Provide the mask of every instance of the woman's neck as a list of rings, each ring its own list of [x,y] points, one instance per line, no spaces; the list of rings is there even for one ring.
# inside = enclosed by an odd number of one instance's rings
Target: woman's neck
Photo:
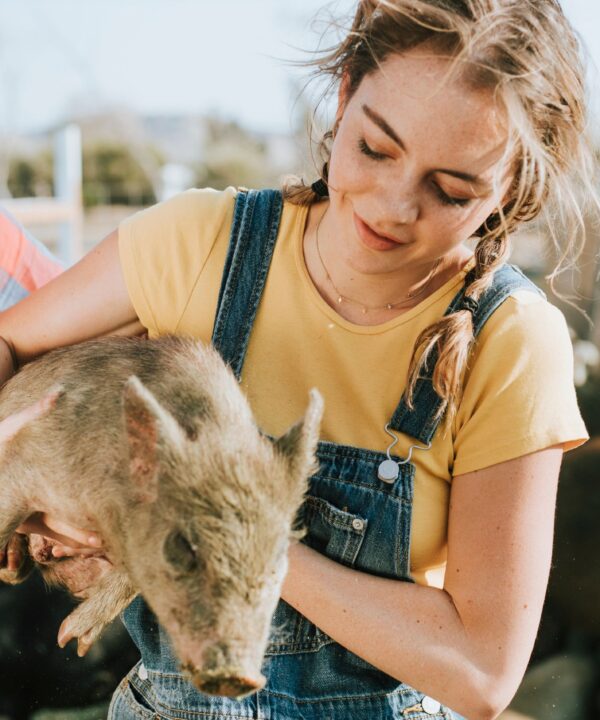
[[[352,323],[365,326],[381,324],[393,319],[414,307],[427,298],[461,270],[472,254],[466,247],[460,246],[453,254],[417,263],[408,263],[398,270],[365,273],[354,267],[350,258],[344,256],[343,247],[337,247],[328,239],[335,236],[326,232],[326,217],[328,202],[311,205],[304,231],[303,248],[306,267],[314,285],[323,299],[342,317]]]

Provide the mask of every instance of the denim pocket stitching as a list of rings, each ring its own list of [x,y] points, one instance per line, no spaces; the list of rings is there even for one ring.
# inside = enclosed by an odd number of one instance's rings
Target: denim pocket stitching
[[[325,555],[338,562],[352,566],[355,562],[364,541],[368,524],[367,518],[357,514],[342,510],[322,497],[308,495],[305,500],[303,521],[309,529],[308,537],[310,538],[310,523],[313,518],[318,517],[332,530],[325,548]],[[358,519],[363,524],[357,529],[353,524]]]
[[[305,499],[305,504],[310,510],[306,515],[313,515],[317,512],[326,517],[331,525],[342,530],[348,531],[362,536],[366,527],[366,519],[357,514],[342,510],[323,498],[316,496],[308,495]],[[358,530],[352,526],[352,522],[356,519],[362,519],[365,523],[365,527]]]
[[[121,684],[123,685],[121,697],[131,710],[143,720],[155,720],[157,716],[155,711],[148,707],[149,708],[144,707],[136,698],[134,693],[134,689],[128,678]],[[136,688],[135,690],[143,697],[142,693]]]
[[[143,720],[181,720],[184,718],[211,718],[220,717],[227,718],[231,720],[250,720],[251,716],[246,716],[236,715],[228,713],[223,715],[215,713],[213,709],[204,710],[200,709],[196,710],[185,707],[173,707],[162,702],[157,698],[155,698],[156,710],[147,710],[149,716],[142,716]],[[180,673],[164,673],[154,670],[148,670],[149,676],[157,675],[159,683],[162,678],[179,682],[188,680]],[[150,703],[146,696],[141,690],[139,686],[130,683],[130,694],[132,688],[139,694],[149,703]],[[149,681],[144,681],[144,685],[153,686]],[[131,700],[126,698],[128,704],[131,708]],[[133,709],[139,714],[140,712],[137,707]],[[146,709],[141,705],[142,711],[146,711]]]

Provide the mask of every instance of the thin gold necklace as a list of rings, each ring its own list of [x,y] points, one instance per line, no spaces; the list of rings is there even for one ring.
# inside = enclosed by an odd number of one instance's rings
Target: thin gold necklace
[[[341,293],[335,285],[329,273],[321,255],[319,243],[319,229],[326,211],[325,211],[319,220],[316,230],[316,248],[319,259],[328,280],[335,292],[337,297],[336,299],[338,304],[345,302],[353,304],[362,308],[362,313],[366,314],[370,311],[380,310],[385,309],[390,310],[398,307],[423,295],[429,286],[441,262],[441,258],[438,258],[434,263],[427,277],[423,280],[420,288],[410,292],[401,299],[395,302],[389,303],[379,306],[369,306],[348,296]]]

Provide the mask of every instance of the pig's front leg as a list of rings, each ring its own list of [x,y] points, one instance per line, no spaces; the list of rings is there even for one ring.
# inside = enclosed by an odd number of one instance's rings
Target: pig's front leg
[[[91,595],[79,605],[62,623],[58,635],[58,645],[63,648],[71,639],[78,638],[78,656],[83,657],[99,636],[105,626],[111,622],[131,601],[137,593],[132,586],[128,575],[123,571],[115,569],[103,576],[96,586],[90,589]]]

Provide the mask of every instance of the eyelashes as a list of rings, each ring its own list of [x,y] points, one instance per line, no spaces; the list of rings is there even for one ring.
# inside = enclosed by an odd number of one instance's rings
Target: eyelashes
[[[473,201],[469,198],[454,198],[446,194],[436,183],[432,183],[432,187],[439,201],[446,205],[457,207],[464,207]],[[382,153],[377,152],[371,149],[364,138],[360,137],[358,144],[358,147],[361,153],[373,160],[378,161],[382,161],[388,158],[388,156]]]
[[[456,206],[463,207],[467,205],[471,202],[471,199],[465,198],[454,198],[446,194],[437,184],[433,183],[433,187],[436,194],[442,203],[452,206]]]
[[[378,160],[383,160],[389,157],[384,154],[374,151],[370,148],[365,139],[361,137],[358,144],[359,146],[359,150],[365,155],[373,159]]]

